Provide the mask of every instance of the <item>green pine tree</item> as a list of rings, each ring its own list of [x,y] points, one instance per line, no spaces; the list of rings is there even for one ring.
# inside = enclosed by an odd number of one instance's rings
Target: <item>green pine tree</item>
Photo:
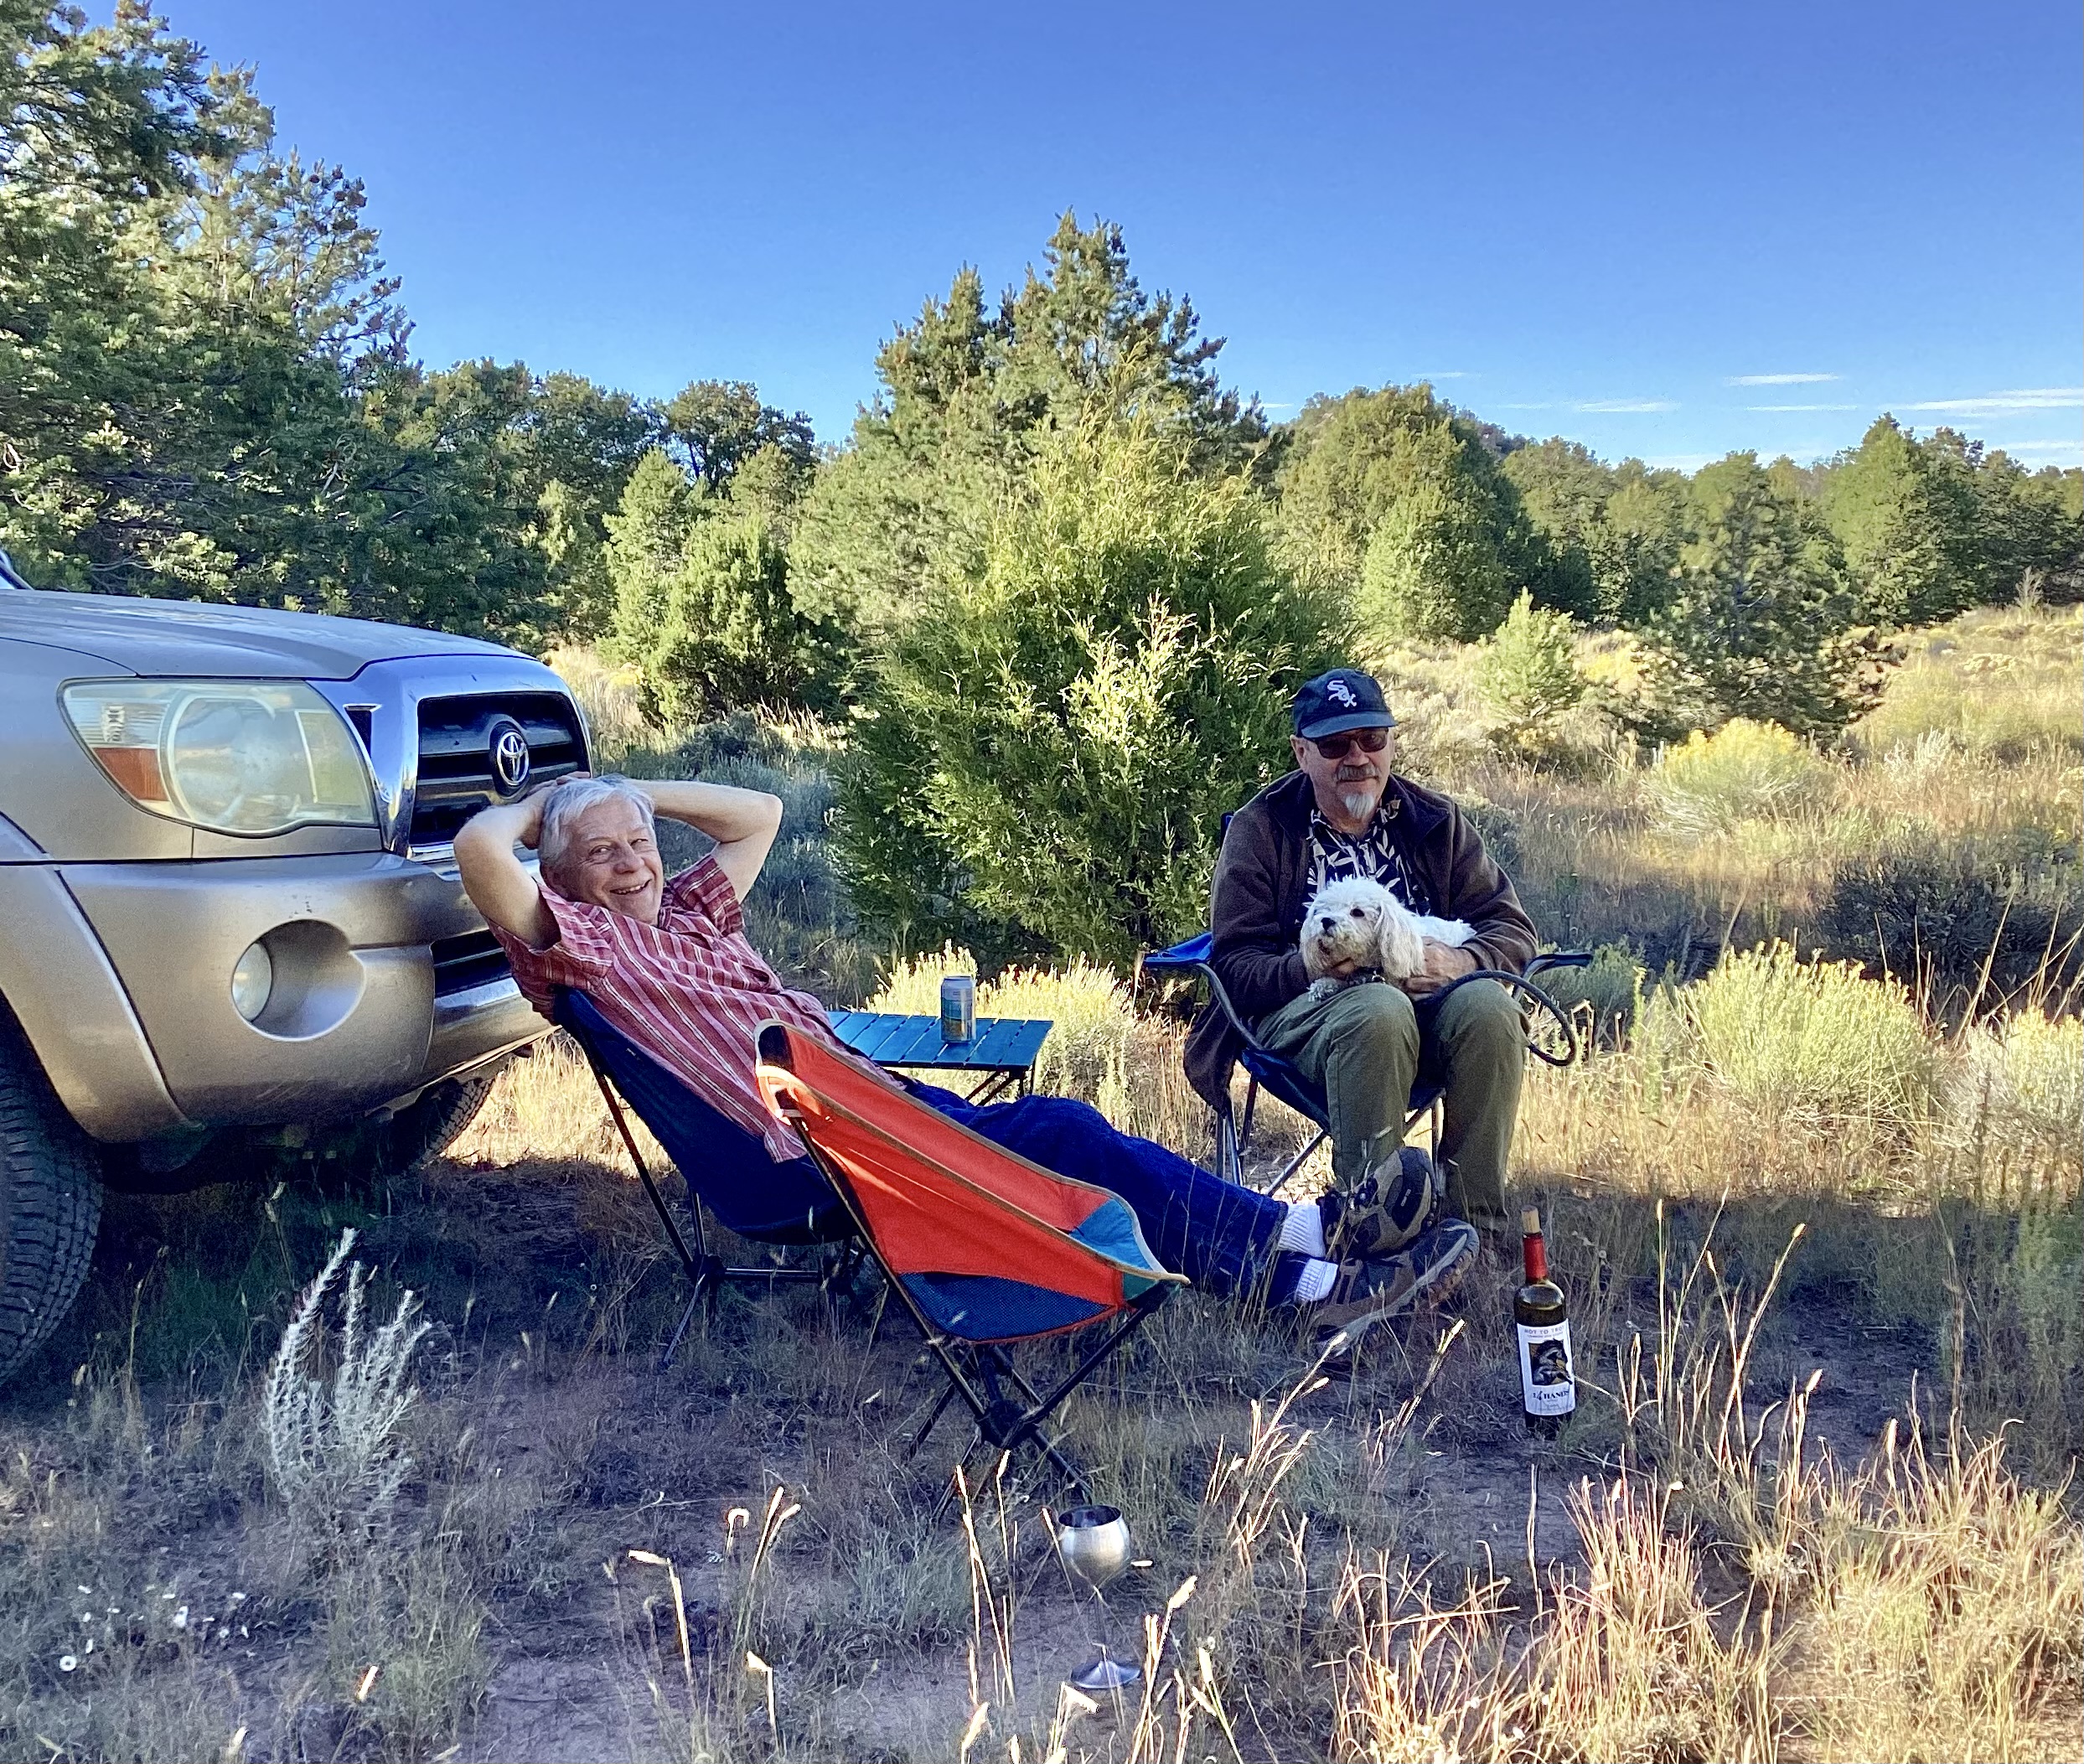
[[[1125,965],[1139,948],[1176,939],[1202,923],[1221,817],[1286,765],[1286,706],[1296,683],[1334,658],[1321,603],[1296,587],[1269,551],[1259,498],[1240,474],[1211,479],[1197,472],[1182,435],[1147,421],[1125,427],[1097,417],[1047,442],[985,537],[975,572],[939,593],[891,644],[866,692],[836,837],[865,918],[914,947],[957,936],[988,959],[1020,952],[1081,951]]]

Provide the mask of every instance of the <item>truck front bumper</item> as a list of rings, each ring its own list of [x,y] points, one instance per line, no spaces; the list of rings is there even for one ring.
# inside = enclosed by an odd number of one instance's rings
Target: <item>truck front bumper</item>
[[[28,866],[62,890],[99,962],[31,963],[70,993],[17,1011],[59,1095],[86,1131],[104,1141],[135,1141],[189,1125],[314,1124],[350,1118],[406,1100],[428,1084],[494,1060],[546,1033],[548,1027],[521,996],[454,873],[386,853],[243,860]],[[232,970],[256,943],[267,951],[273,978],[267,1002],[251,1022],[232,1003]]]

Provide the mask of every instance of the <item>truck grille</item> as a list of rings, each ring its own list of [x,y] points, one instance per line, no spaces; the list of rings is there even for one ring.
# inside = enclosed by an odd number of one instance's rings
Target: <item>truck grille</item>
[[[487,929],[436,940],[431,949],[437,997],[447,996],[505,977],[509,972],[509,962],[493,933]]]
[[[447,846],[465,821],[479,809],[509,798],[494,773],[493,742],[501,728],[517,723],[527,741],[530,784],[553,779],[584,768],[587,758],[579,719],[571,702],[555,693],[509,692],[427,699],[419,704],[417,781],[408,837],[409,851]]]

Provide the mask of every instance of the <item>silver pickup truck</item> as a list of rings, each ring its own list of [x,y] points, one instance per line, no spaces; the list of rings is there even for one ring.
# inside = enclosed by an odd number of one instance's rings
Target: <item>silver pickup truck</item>
[[[545,1032],[458,883],[449,847],[456,830],[477,809],[587,764],[588,736],[579,706],[548,668],[494,644],[396,626],[286,612],[30,589],[0,555],[0,1379],[14,1370],[70,1306],[91,1255],[103,1186],[188,1187],[253,1166],[256,1141],[293,1145],[372,1121],[400,1160],[435,1151],[469,1120],[503,1060]]]

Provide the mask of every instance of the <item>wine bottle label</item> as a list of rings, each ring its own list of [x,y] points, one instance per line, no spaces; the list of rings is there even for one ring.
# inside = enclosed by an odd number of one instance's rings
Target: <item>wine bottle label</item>
[[[1516,1325],[1525,1412],[1546,1418],[1564,1415],[1575,1411],[1575,1399],[1569,1322],[1543,1326]]]

